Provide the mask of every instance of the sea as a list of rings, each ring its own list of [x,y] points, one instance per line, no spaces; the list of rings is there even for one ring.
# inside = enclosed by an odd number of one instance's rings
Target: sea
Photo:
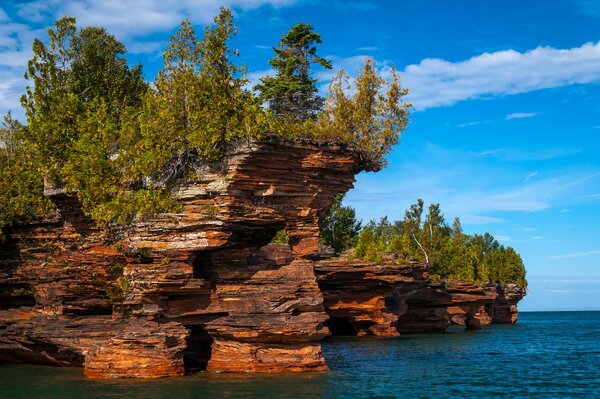
[[[192,398],[257,398],[262,399],[305,398],[600,398],[600,312],[522,312],[516,325],[493,325],[479,331],[453,330],[437,334],[405,334],[395,339],[350,338],[338,337],[323,344],[323,352],[331,369],[326,372],[279,374],[223,374],[201,373],[179,378],[152,380],[95,381],[83,379],[82,369],[19,365],[0,366],[0,398],[46,398],[50,399],[95,398],[183,399]]]

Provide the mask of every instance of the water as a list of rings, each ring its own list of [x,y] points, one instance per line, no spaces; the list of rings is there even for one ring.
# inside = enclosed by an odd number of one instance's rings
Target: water
[[[81,369],[34,366],[0,366],[0,398],[61,398],[141,398],[145,399],[230,398],[379,398],[435,398],[446,397],[535,398],[600,397],[600,312],[545,312],[541,313],[521,313],[518,325],[492,325],[481,331],[438,334],[405,335],[397,339],[341,339],[323,344],[323,352],[332,371],[317,373],[257,375],[199,374],[181,378],[150,381],[92,381],[83,379]]]

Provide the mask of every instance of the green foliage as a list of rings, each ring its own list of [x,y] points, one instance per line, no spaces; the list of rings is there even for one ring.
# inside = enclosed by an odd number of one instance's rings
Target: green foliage
[[[353,143],[374,159],[381,160],[399,140],[401,133],[408,127],[408,115],[411,104],[404,102],[403,98],[408,94],[408,90],[401,87],[399,81],[399,76],[393,67],[390,72],[390,80],[386,81],[377,73],[375,64],[373,60],[367,59],[361,73],[356,80],[354,94],[350,96],[346,94],[350,87],[348,77],[342,70],[334,78],[330,86],[324,109],[318,120],[317,136],[328,137],[335,140]]]
[[[331,69],[331,62],[321,57],[317,56],[315,44],[321,43],[320,35],[314,31],[311,25],[301,22],[292,27],[282,38],[279,44],[279,48],[272,47],[276,55],[269,62],[272,67],[277,70],[276,76],[267,76],[261,79],[261,83],[254,88],[260,92],[260,100],[267,103],[270,109],[275,115],[288,117],[295,121],[304,121],[310,119],[314,119],[322,107],[323,99],[317,95],[318,90],[316,86],[317,80],[310,77],[310,64],[316,64],[327,69]]]
[[[364,227],[360,233],[355,250],[355,257],[377,262],[381,262],[386,254],[393,253],[402,260],[415,260],[429,263],[430,273],[433,279],[447,278],[482,283],[492,282],[499,283],[515,283],[522,287],[527,286],[523,261],[513,248],[500,245],[490,234],[478,235],[464,235],[459,218],[455,218],[452,229],[447,225],[438,204],[430,204],[427,215],[422,221],[423,201],[420,199],[406,211],[404,220],[391,223],[385,217],[378,222],[372,221]]]
[[[356,221],[356,217],[354,209],[350,207],[342,205],[344,194],[338,194],[327,215],[321,222],[320,231],[320,242],[333,248],[336,254],[338,254],[347,249],[355,247],[357,242],[361,223]]]
[[[217,161],[223,156],[228,142],[256,139],[267,133],[290,138],[304,137],[353,143],[369,159],[381,162],[406,126],[409,105],[401,101],[407,90],[400,88],[397,74],[392,70],[389,83],[380,77],[373,62],[369,60],[357,80],[354,94],[346,96],[343,73],[332,83],[326,105],[320,113],[324,101],[317,95],[316,80],[310,76],[311,64],[331,69],[330,62],[316,55],[316,45],[322,41],[309,24],[299,23],[283,36],[271,64],[278,72],[277,76],[262,79],[260,99],[246,89],[245,67],[235,65],[232,60],[237,54],[228,44],[235,32],[231,10],[224,8],[199,38],[189,20],[184,21],[164,52],[164,66],[151,87],[144,81],[141,66],[128,66],[125,57],[126,47],[102,27],[87,27],[78,30],[73,17],[60,18],[48,32],[48,42],[34,39],[33,52],[25,77],[30,83],[21,99],[28,125],[11,128],[18,131],[0,159],[2,165],[0,226],[8,226],[14,221],[43,213],[48,203],[43,197],[43,182],[78,196],[84,212],[95,220],[111,223],[129,223],[132,219],[180,209],[180,204],[171,194],[173,186],[181,179],[193,175],[202,163]],[[334,207],[335,218],[326,220],[324,238],[340,251],[354,243],[358,226],[350,209]],[[260,107],[264,100],[270,104],[270,110]],[[207,213],[212,214],[216,210],[209,206]]]
[[[220,13],[215,19],[215,26],[206,28],[203,39],[199,40],[191,23],[187,20],[183,21],[178,32],[172,37],[164,55],[164,69],[160,71],[154,83],[155,89],[148,91],[144,99],[138,142],[134,171],[146,176],[153,176],[156,181],[163,185],[181,177],[198,160],[216,160],[222,156],[226,142],[254,135],[261,128],[255,116],[260,110],[253,96],[243,90],[245,69],[232,64],[229,58],[237,53],[230,50],[227,43],[235,32],[231,10],[222,8]]]
[[[284,229],[282,229],[278,231],[275,236],[272,240],[272,242],[277,243],[289,243],[289,237],[286,230]]]
[[[133,180],[123,173],[131,159],[122,156],[131,144],[123,139],[123,132],[134,130],[136,122],[132,116],[140,109],[142,97],[147,90],[147,85],[143,79],[140,66],[129,69],[124,58],[125,47],[102,28],[89,27],[77,31],[74,18],[64,17],[56,22],[54,29],[48,31],[50,41],[48,47],[36,38],[33,45],[34,56],[30,61],[26,77],[34,83],[22,98],[29,124],[25,130],[24,136],[35,157],[43,167],[42,172],[51,184],[64,187],[68,191],[76,193],[85,213],[97,220],[125,223],[137,216],[176,209],[176,202],[160,187],[143,187],[138,190],[132,190]]]
[[[14,221],[26,221],[32,217],[45,212],[50,208],[50,203],[43,196],[43,181],[38,164],[22,140],[23,126],[13,119],[9,112],[5,117],[0,129],[0,243],[5,237],[5,230],[11,226]]]

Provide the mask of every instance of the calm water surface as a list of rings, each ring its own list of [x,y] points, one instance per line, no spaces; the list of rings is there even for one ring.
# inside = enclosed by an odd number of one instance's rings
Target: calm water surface
[[[483,331],[436,334],[405,335],[397,339],[341,339],[322,345],[331,372],[276,375],[235,375],[202,373],[186,377],[153,381],[91,381],[83,379],[81,369],[32,366],[0,366],[0,398],[61,398],[142,398],[146,399],[227,398],[399,398],[480,397],[501,398],[565,398],[569,397],[600,398],[600,312],[546,312],[542,313],[522,313],[518,324],[490,326]]]

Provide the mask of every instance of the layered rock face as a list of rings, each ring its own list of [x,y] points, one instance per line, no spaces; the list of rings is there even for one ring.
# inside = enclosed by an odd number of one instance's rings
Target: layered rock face
[[[221,163],[206,166],[195,181],[189,180],[175,190],[183,205],[182,212],[140,220],[127,227],[102,227],[84,216],[76,199],[58,190],[46,192],[58,209],[33,223],[14,226],[0,250],[0,363],[26,362],[65,366],[82,366],[89,378],[154,377],[178,376],[194,370],[250,372],[326,370],[319,341],[331,334],[398,336],[401,332],[441,331],[453,324],[474,328],[493,322],[516,322],[517,303],[525,293],[514,286],[486,286],[450,281],[431,283],[424,265],[374,264],[369,262],[322,260],[318,245],[319,223],[338,194],[351,188],[356,174],[363,170],[375,170],[380,166],[370,163],[351,147],[303,140],[289,141],[271,138],[231,148]],[[269,244],[277,231],[286,228],[290,244]]]
[[[126,228],[105,229],[83,216],[76,199],[58,191],[49,193],[58,211],[35,223],[14,227],[0,253],[0,361],[45,363],[59,365],[83,365],[87,376],[96,378],[176,376],[197,368],[218,371],[277,371],[322,370],[326,368],[318,342],[329,333],[323,299],[314,272],[314,257],[318,250],[319,223],[337,194],[349,190],[358,171],[377,169],[350,147],[301,140],[290,141],[271,138],[239,146],[230,151],[221,163],[205,167],[199,179],[187,182],[176,191],[184,206],[180,214],[167,214],[137,222]],[[289,250],[281,251],[265,245],[284,227],[289,237]]]
[[[464,326],[469,329],[478,329],[490,323],[515,323],[517,318],[517,303],[526,293],[514,285],[492,285],[482,286],[472,283],[453,281],[430,282],[427,278],[427,269],[424,265],[378,264],[366,261],[320,261],[315,267],[319,285],[323,294],[326,310],[330,317],[329,325],[334,335],[368,335],[392,337],[404,332],[434,332],[443,331],[452,325]]]

